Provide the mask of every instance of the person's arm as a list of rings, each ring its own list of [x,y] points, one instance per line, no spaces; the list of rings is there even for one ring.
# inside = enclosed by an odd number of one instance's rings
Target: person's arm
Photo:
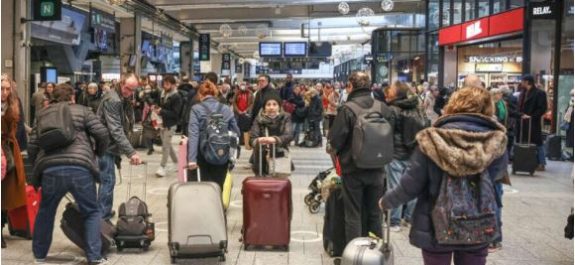
[[[232,101],[232,105],[233,111],[234,113],[238,113],[239,114],[240,112],[237,105],[237,101],[238,95],[240,93],[235,93],[233,96]]]
[[[257,139],[261,137],[262,137],[260,126],[257,121],[258,120],[254,120],[252,124],[252,128],[251,128],[249,133],[250,137],[250,147],[251,145],[254,149],[257,145]]]
[[[282,131],[283,131],[282,135],[276,136],[273,137],[276,139],[276,145],[284,147],[289,145],[289,144],[293,139],[293,129],[291,121],[291,119],[288,114],[287,116],[286,114],[286,120],[283,125],[284,126]]]
[[[539,93],[536,96],[536,105],[535,110],[532,114],[531,116],[535,118],[538,118],[544,115],[547,111],[548,106],[547,105],[547,94],[544,92],[540,90],[539,89]]]
[[[228,130],[230,130],[233,132],[239,137],[241,136],[241,132],[239,128],[236,120],[234,114],[229,106],[223,106],[227,109],[228,123]]]
[[[197,163],[197,158],[200,133],[199,126],[199,118],[198,114],[199,110],[196,111],[193,107],[190,114],[190,120],[188,126],[188,163]]]
[[[342,151],[344,147],[352,127],[350,118],[353,114],[349,108],[344,106],[338,113],[335,118],[331,128],[328,132],[328,136],[327,138],[329,142],[331,149],[338,153]]]
[[[400,178],[399,185],[392,190],[388,190],[382,198],[384,209],[391,209],[396,208],[414,199],[423,192],[428,185],[429,180],[428,171],[428,159],[418,147],[414,152],[410,159],[409,164],[405,172]]]

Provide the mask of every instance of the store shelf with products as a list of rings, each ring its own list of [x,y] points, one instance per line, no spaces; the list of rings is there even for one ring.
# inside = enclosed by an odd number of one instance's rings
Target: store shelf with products
[[[517,73],[472,73],[478,76],[482,82],[484,82],[487,87],[498,87],[502,85],[514,86],[518,85],[521,81],[521,75]],[[469,73],[463,73],[458,75],[458,87],[462,87],[464,79]]]

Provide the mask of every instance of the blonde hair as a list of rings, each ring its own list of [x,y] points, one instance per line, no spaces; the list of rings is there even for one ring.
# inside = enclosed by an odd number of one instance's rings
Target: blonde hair
[[[444,114],[469,113],[475,113],[482,114],[488,116],[494,115],[494,107],[492,98],[490,94],[486,89],[475,87],[465,87],[453,93],[447,104],[444,108]]]

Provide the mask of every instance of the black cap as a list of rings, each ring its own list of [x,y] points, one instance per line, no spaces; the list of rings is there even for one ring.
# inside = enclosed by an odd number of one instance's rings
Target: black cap
[[[529,84],[534,85],[535,81],[533,76],[529,74],[524,75],[521,79],[523,81],[527,81]]]

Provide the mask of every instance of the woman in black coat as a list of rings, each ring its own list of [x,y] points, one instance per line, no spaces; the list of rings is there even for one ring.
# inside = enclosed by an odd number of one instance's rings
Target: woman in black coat
[[[424,264],[429,265],[450,265],[453,254],[455,265],[483,265],[486,261],[488,241],[462,245],[443,245],[438,243],[432,215],[431,214],[439,195],[442,179],[447,175],[454,177],[465,177],[472,176],[485,172],[489,173],[488,177],[493,182],[503,177],[503,173],[507,165],[507,160],[505,155],[507,138],[505,128],[492,118],[494,111],[493,104],[488,91],[478,88],[464,88],[454,93],[444,110],[444,116],[438,119],[433,126],[422,131],[417,136],[418,146],[410,160],[408,168],[400,180],[399,186],[385,194],[380,203],[383,209],[391,209],[417,198],[417,203],[414,210],[410,235],[410,244],[422,249]],[[491,206],[497,201],[499,195],[493,194]]]

